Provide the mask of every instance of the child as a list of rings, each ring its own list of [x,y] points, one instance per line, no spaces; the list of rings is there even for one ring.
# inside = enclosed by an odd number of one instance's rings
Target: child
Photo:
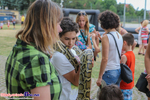
[[[128,33],[126,34],[124,34],[123,37],[123,47],[122,49],[127,52],[123,55],[122,55],[121,59],[121,63],[125,64],[130,68],[132,72],[133,80],[132,82],[127,84],[128,83],[125,83],[122,79],[120,83],[120,88],[123,93],[124,97],[124,100],[132,100],[133,89],[134,85],[134,77],[135,63],[135,56],[132,50],[132,46],[134,42],[134,36],[132,34]]]
[[[77,87],[79,84],[79,79],[80,68],[77,69],[79,69],[76,73],[75,70],[75,69],[73,65],[72,65],[64,54],[59,52],[55,52],[52,57],[51,59],[51,63],[53,64],[59,75],[60,80],[62,85],[62,92],[60,96],[60,100],[76,100],[78,93],[78,87]],[[75,45],[76,37],[76,36],[79,30],[79,28],[77,24],[78,23],[73,22],[70,18],[64,18],[61,23],[60,25],[63,31],[59,33],[59,36],[62,43],[70,49],[70,50],[78,60],[78,62],[80,62],[77,55],[76,56],[76,52],[71,48]]]
[[[14,28],[12,29],[15,29],[16,19],[14,15],[12,19],[12,20]]]
[[[8,28],[9,30],[10,23],[9,19],[7,23]]]
[[[85,11],[80,11],[77,15],[76,19],[76,23],[78,23],[81,34],[78,36],[79,40],[85,45],[87,45],[89,40],[88,39],[88,35],[91,33],[100,34],[95,30],[95,26],[91,24],[89,24],[88,16],[87,15]],[[96,44],[94,44],[98,46],[99,44],[99,40],[97,34],[95,38],[96,38]],[[94,50],[94,47],[92,47],[92,48],[94,52],[95,61],[96,59],[97,53],[100,53],[95,51],[97,50]],[[92,38],[90,38],[91,43],[93,46],[92,40]]]
[[[143,46],[147,46],[147,41],[149,30],[147,26],[149,22],[148,20],[144,20],[142,24],[141,31],[142,44],[142,48],[143,48],[145,47]],[[145,53],[144,48],[143,51],[143,55],[145,55]]]
[[[123,95],[121,91],[117,85],[115,85],[111,84],[113,85],[108,85],[102,88],[100,94],[99,95],[99,99],[97,100],[123,100]]]
[[[24,15],[22,15],[21,20],[21,26],[22,28],[25,20],[25,19]]]
[[[1,21],[0,26],[2,30],[3,28],[3,21]]]
[[[141,49],[143,49],[144,52],[144,48],[142,48],[142,41],[141,34],[141,30],[143,21],[141,21],[141,26],[135,29],[135,30],[138,34],[138,40],[139,48],[138,55],[142,54],[141,51]]]

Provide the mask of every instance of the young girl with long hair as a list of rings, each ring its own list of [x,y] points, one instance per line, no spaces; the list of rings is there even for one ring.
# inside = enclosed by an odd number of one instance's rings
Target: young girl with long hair
[[[89,23],[88,16],[85,11],[80,11],[77,15],[76,19],[76,23],[78,23],[80,31],[80,35],[78,37],[79,41],[80,41],[85,45],[89,44],[89,40],[90,40],[91,44],[94,45],[94,47],[92,47],[92,48],[94,52],[94,56],[96,60],[97,53],[101,52],[100,51],[100,49],[95,49],[95,46],[98,47],[99,43],[99,41],[98,34],[100,33],[95,30],[95,26],[94,25]],[[91,36],[88,36],[93,33],[94,33],[97,35],[95,36],[96,42],[92,42],[92,37],[89,39],[87,38]]]
[[[148,20],[144,20],[142,24],[141,31],[142,44],[142,48],[143,48],[145,47],[143,46],[147,46],[147,41],[149,30],[147,26],[149,22]],[[143,55],[145,55],[145,53],[144,48],[143,51]]]

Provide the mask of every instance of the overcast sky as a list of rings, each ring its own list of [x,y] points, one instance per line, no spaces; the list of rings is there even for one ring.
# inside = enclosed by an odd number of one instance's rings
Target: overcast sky
[[[126,0],[126,4],[132,4],[135,9],[137,9],[139,6],[139,9],[137,10],[145,9],[145,0]],[[146,0],[146,9],[149,10],[150,10],[150,0]],[[124,3],[125,0],[116,0],[117,2],[117,4],[122,3]]]

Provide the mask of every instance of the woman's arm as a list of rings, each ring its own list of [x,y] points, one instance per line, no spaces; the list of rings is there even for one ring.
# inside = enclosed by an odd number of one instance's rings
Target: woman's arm
[[[94,47],[97,53],[100,52],[100,49],[97,44],[95,38],[96,35],[94,34],[92,34],[92,39]]]
[[[88,47],[86,48],[91,49],[92,49],[92,46],[90,38],[92,34],[89,33],[87,38],[88,44],[87,43]]]
[[[97,85],[100,86],[101,84],[102,77],[106,67],[108,59],[109,49],[109,41],[107,35],[104,35],[102,39],[102,58],[100,66],[100,70],[99,75],[97,82]]]
[[[144,58],[146,71],[148,75],[147,74],[146,78],[148,82],[149,89],[150,91],[150,43],[149,41],[148,45],[145,55],[145,60]]]
[[[119,34],[123,35],[127,33],[129,33],[123,28],[121,28],[121,33]]]
[[[145,55],[145,60],[144,58],[145,64],[145,66],[147,74],[150,74],[150,43],[149,41]]]
[[[124,55],[122,55],[121,58],[121,63],[126,64],[127,60],[127,57]]]
[[[135,32],[139,33],[139,30],[142,28],[140,27],[139,27],[135,29]]]
[[[149,33],[149,29],[147,28],[146,27],[147,33],[148,34]]]
[[[95,34],[96,45],[98,46],[99,45],[99,41],[98,36],[99,32],[95,30],[97,29],[94,28],[94,30],[95,31],[91,32]]]
[[[132,50],[134,50],[135,46],[136,48],[137,43],[134,39],[134,42],[132,46]]]
[[[51,100],[50,87],[50,85],[46,85],[48,86],[37,87],[33,89],[31,89],[31,94],[38,94],[41,96],[34,96],[34,99],[32,100]]]
[[[66,79],[74,85],[77,86],[79,85],[79,79],[80,71],[80,67],[79,67],[77,72],[76,74],[75,70],[72,71],[68,73],[63,75]]]

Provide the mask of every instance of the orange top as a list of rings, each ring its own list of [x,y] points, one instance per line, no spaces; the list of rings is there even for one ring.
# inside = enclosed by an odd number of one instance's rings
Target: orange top
[[[127,60],[126,65],[130,68],[132,72],[133,80],[132,82],[127,84],[128,83],[126,83],[122,80],[121,79],[120,85],[120,89],[132,89],[134,86],[134,77],[135,63],[135,56],[133,52],[134,51],[128,51],[124,54],[127,58]]]

